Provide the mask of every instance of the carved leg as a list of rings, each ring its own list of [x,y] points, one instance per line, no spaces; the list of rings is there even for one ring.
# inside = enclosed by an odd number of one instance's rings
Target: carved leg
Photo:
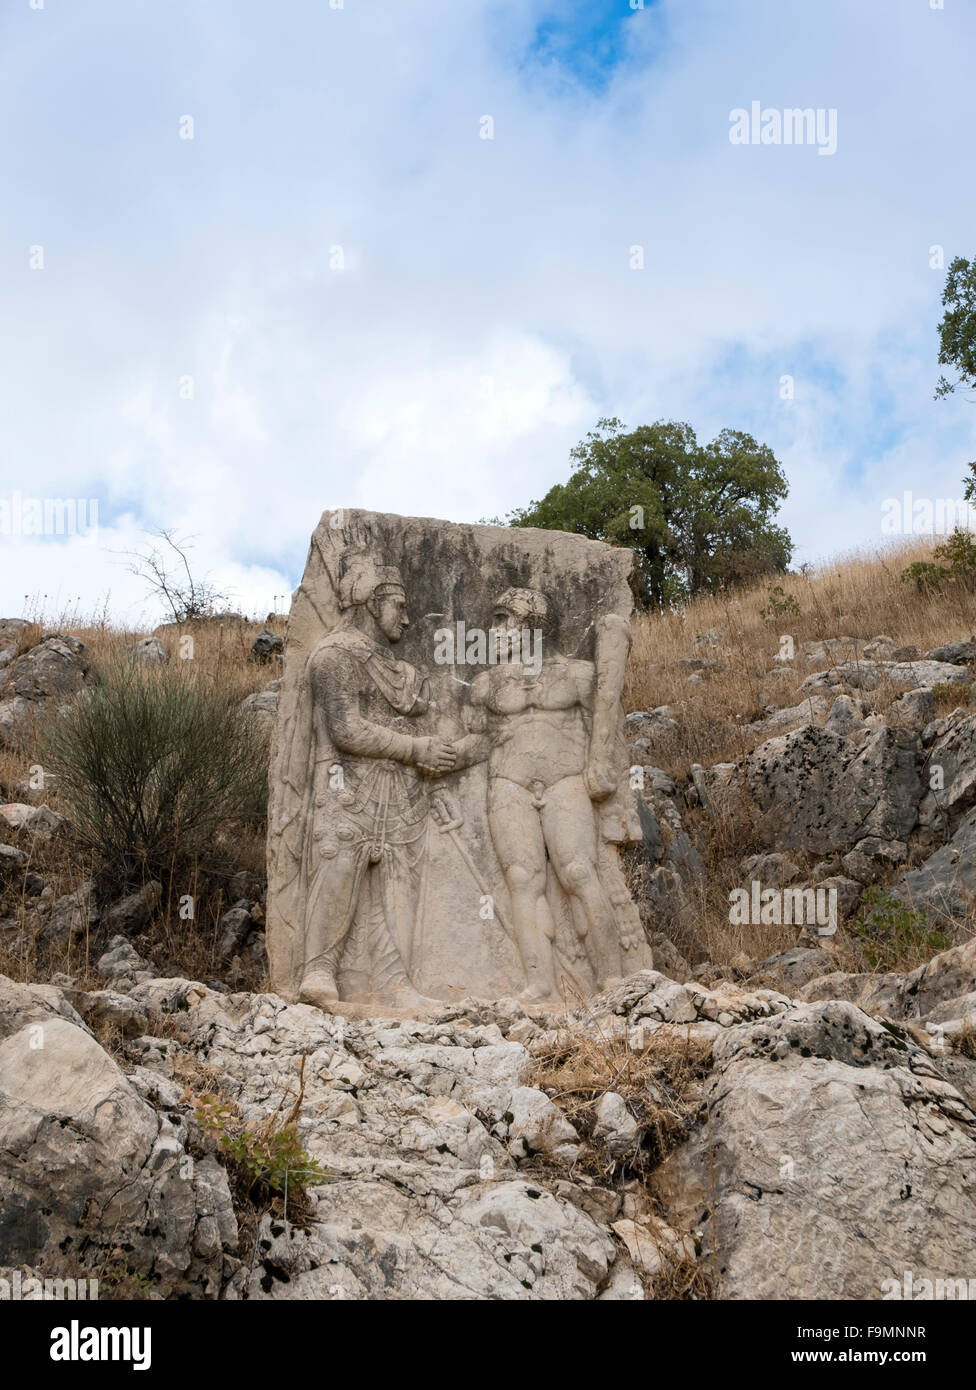
[[[549,789],[542,815],[542,827],[554,870],[564,890],[577,905],[587,928],[584,943],[598,983],[602,987],[610,980],[619,977],[621,969],[618,925],[612,903],[600,879],[595,818],[591,802],[581,777],[567,777]]]
[[[305,965],[299,993],[299,1001],[311,1004],[329,1011],[339,999],[337,974],[346,938],[354,918],[361,889],[365,860],[360,850],[347,850],[330,859],[323,860],[310,885],[307,915],[308,926],[305,944]]]
[[[553,927],[546,894],[546,852],[538,814],[527,791],[506,779],[496,778],[489,781],[488,798],[489,826],[494,846],[510,892],[513,928],[527,982],[523,997],[533,1001],[553,1001],[561,999],[554,974]]]

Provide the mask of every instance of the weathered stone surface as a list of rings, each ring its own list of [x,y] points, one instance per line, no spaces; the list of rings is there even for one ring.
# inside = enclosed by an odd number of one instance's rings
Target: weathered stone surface
[[[30,733],[49,712],[82,686],[90,668],[90,658],[87,647],[76,638],[61,634],[56,634],[46,638],[18,657],[13,657],[14,648],[8,648],[10,659],[5,663],[0,663],[0,744],[12,744]]]
[[[133,662],[148,665],[158,665],[167,663],[170,659],[170,654],[159,638],[155,636],[149,636],[130,645],[127,649],[129,660]]]
[[[132,978],[147,970],[147,962],[141,957],[125,936],[117,935],[110,940],[108,948],[98,960],[96,968],[103,977],[111,979]]]
[[[23,867],[29,861],[26,852],[14,846],[4,844],[0,844],[0,875],[5,875],[14,869]]]
[[[219,960],[225,962],[230,960],[244,945],[256,925],[250,911],[250,904],[242,899],[222,915],[219,924],[220,934],[218,939],[217,954]]]
[[[663,1166],[660,1185],[669,1192],[678,1223],[689,1227],[711,1208],[713,1217],[701,1229],[706,1250],[714,1249],[720,1297],[758,1299],[881,1298],[884,1279],[902,1280],[905,1269],[928,1279],[968,1269],[976,1223],[976,1198],[972,1180],[976,1158],[976,1116],[956,1089],[940,1078],[923,1052],[849,1004],[833,1002],[807,1006],[718,1035],[714,1045],[715,1072],[707,1087],[709,1130],[684,1146]]]
[[[270,664],[276,657],[280,659],[284,651],[284,638],[280,635],[274,633],[264,628],[256,637],[251,648],[251,659],[262,664]]]
[[[762,983],[784,991],[795,990],[831,970],[834,958],[826,951],[819,948],[793,947],[763,959],[756,965],[753,978]]]
[[[63,895],[54,902],[50,915],[41,932],[42,939],[47,942],[75,942],[84,938],[87,932],[99,922],[100,916],[94,896],[94,885],[89,881],[70,893]]]
[[[15,658],[18,647],[25,634],[31,626],[30,620],[13,618],[0,619],[0,669],[10,664]]]
[[[901,874],[894,883],[894,892],[909,905],[924,912],[931,922],[960,922],[967,919],[976,904],[976,811],[972,811],[962,822],[949,842],[938,849],[918,868]]]
[[[926,687],[906,692],[893,702],[888,711],[888,719],[890,723],[919,731],[924,730],[935,717],[937,706],[932,690]]]
[[[820,690],[839,685],[872,692],[883,684],[911,687],[930,687],[938,684],[965,683],[968,674],[964,667],[937,661],[882,661],[863,659],[840,661],[829,669],[811,674],[804,680],[799,689],[803,692]]]
[[[650,711],[634,712],[626,715],[626,735],[630,748],[637,753],[648,751],[665,740],[677,734],[680,726],[669,706],[662,706]]]
[[[224,1259],[237,1245],[237,1230],[225,1171],[211,1159],[195,1165],[187,1163],[185,1125],[162,1117],[140,1097],[55,988],[19,985],[0,976],[0,1265],[26,1263],[45,1268],[71,1267],[77,1275],[100,1273],[115,1255],[146,1281],[163,1281],[168,1295],[218,1294],[227,1272]]]
[[[833,703],[825,727],[837,734],[848,737],[864,727],[864,711],[861,702],[845,695],[838,695]]]
[[[859,1004],[862,1008],[877,1010],[894,1019],[927,1019],[936,1011],[976,990],[976,939],[970,939],[958,946],[947,949],[908,973],[886,972],[855,974],[836,972],[816,977],[800,990],[800,997],[807,1000],[842,999]]]
[[[927,660],[965,665],[976,660],[976,636],[968,640],[953,642],[929,651],[925,655]]]
[[[132,934],[142,930],[147,924],[161,899],[162,886],[159,881],[151,880],[138,889],[125,895],[109,907],[102,915],[103,926],[114,933],[125,933]]]
[[[0,821],[10,829],[20,831],[27,835],[49,840],[67,825],[66,818],[45,805],[38,806],[21,803],[8,803],[0,806]]]
[[[254,718],[260,728],[269,731],[273,729],[277,717],[281,680],[279,679],[270,683],[266,689],[254,693],[246,697],[242,703],[242,707]]]
[[[282,994],[331,1008],[339,999],[377,999],[408,1008],[473,994],[490,997],[525,989],[536,1000],[586,993],[650,960],[649,948],[618,863],[617,848],[641,838],[631,791],[621,695],[630,636],[629,552],[559,532],[474,526],[350,511],[324,515],[313,537],[305,574],[292,606],[272,765],[267,923],[272,977]]]
[[[976,713],[953,722],[952,726],[930,747],[923,771],[923,778],[928,789],[920,807],[920,814],[926,823],[940,823],[943,817],[949,825],[955,825],[976,802]]]
[[[763,744],[744,761],[745,786],[775,834],[778,847],[803,849],[822,854],[848,849],[866,837],[904,841],[916,823],[920,785],[915,763],[917,742],[907,731],[880,729],[870,731],[859,748],[840,735],[812,724]]]

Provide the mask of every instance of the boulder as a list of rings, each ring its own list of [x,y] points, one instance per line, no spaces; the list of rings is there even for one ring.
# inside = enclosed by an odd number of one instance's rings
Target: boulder
[[[28,863],[28,855],[22,850],[14,846],[4,844],[0,844],[0,876],[5,876],[11,871],[17,868],[21,868]]]
[[[285,645],[283,637],[264,628],[256,637],[251,648],[250,659],[261,664],[268,664],[277,659],[282,660]]]
[[[937,707],[931,688],[921,688],[916,690],[907,691],[892,703],[888,711],[888,719],[893,724],[918,731],[922,730],[935,718]]]
[[[828,669],[816,672],[806,677],[799,688],[800,693],[813,692],[839,686],[868,691],[876,690],[883,684],[916,688],[945,684],[961,684],[967,681],[967,669],[947,663],[926,660],[889,662],[861,659],[841,661]]]
[[[61,896],[53,904],[50,915],[41,932],[41,939],[47,943],[73,943],[84,939],[91,928],[98,924],[100,916],[94,896],[94,885],[89,881],[70,893]]]
[[[802,849],[823,855],[847,850],[866,837],[904,841],[916,824],[920,784],[915,764],[918,741],[906,731],[883,728],[868,732],[860,748],[833,731],[814,725],[808,725],[758,746],[742,764],[745,785],[781,849]]]
[[[56,988],[18,985],[0,976],[0,1265],[32,1264],[45,1268],[71,1267],[74,1276],[101,1276],[116,1261],[168,1297],[217,1296],[229,1272],[228,1258],[237,1245],[237,1228],[226,1173],[212,1158],[192,1162],[184,1144],[189,1135],[184,1122],[160,1115],[143,1100]]]
[[[128,658],[131,662],[147,665],[157,665],[167,663],[170,659],[170,654],[159,638],[155,636],[148,636],[126,647]]]
[[[260,729],[273,729],[277,716],[279,700],[279,694],[278,687],[281,682],[275,682],[272,687],[251,694],[242,701],[242,708],[252,716]]]
[[[42,840],[49,840],[58,834],[67,824],[67,818],[54,811],[46,805],[33,805],[22,803],[8,803],[0,806],[0,822],[8,828]]]
[[[929,750],[923,769],[923,779],[928,788],[920,806],[920,816],[925,824],[940,824],[944,820],[949,825],[956,825],[962,817],[976,802],[976,713],[955,721]]]
[[[718,1278],[719,1299],[880,1299],[890,1278],[901,1284],[906,1268],[931,1279],[968,1268],[976,1232],[976,1193],[970,1180],[976,1160],[976,1116],[961,1093],[939,1077],[923,1051],[849,1003],[829,1002],[807,1005],[718,1034],[713,1045],[714,1070],[705,1087],[710,1123],[666,1160],[658,1177],[676,1227],[701,1226],[702,1240]]]
[[[144,929],[161,900],[162,886],[160,882],[151,880],[138,889],[124,896],[104,911],[102,918],[103,925],[113,933],[131,935]]]
[[[945,663],[965,665],[976,660],[976,636],[966,640],[953,642],[934,649],[925,654],[926,659]]]
[[[848,737],[864,728],[864,710],[862,702],[846,695],[840,695],[835,698],[830,710],[825,727],[837,734]]]
[[[219,934],[217,950],[217,960],[226,963],[241,950],[256,925],[250,910],[250,904],[245,900],[240,900],[221,916],[219,923]]]
[[[139,955],[125,936],[117,935],[110,940],[108,948],[97,961],[96,969],[103,977],[111,979],[123,979],[140,975],[148,970],[147,964]]]
[[[90,669],[90,656],[87,648],[80,640],[67,635],[55,634],[45,638],[6,667],[3,680],[4,695],[19,695],[30,700],[71,694],[79,689]]]
[[[902,873],[895,881],[892,889],[898,897],[915,910],[924,912],[931,923],[960,924],[969,918],[976,904],[976,811],[972,811],[957,828],[951,840],[935,851],[919,868]]]
[[[594,1139],[605,1147],[613,1157],[620,1158],[633,1151],[640,1134],[640,1126],[628,1108],[625,1099],[616,1092],[607,1091],[600,1098],[595,1107],[595,1121],[592,1133]]]

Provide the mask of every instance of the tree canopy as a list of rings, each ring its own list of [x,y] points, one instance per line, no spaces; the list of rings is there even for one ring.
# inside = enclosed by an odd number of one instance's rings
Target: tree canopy
[[[942,297],[945,312],[938,329],[940,345],[938,363],[955,369],[959,380],[953,383],[942,374],[936,389],[936,397],[945,397],[955,392],[958,385],[970,388],[976,387],[976,262],[957,256],[950,264]],[[976,461],[968,464],[970,476],[965,485],[965,498],[971,502],[976,502]]]
[[[697,593],[716,591],[760,574],[785,571],[792,555],[789,533],[771,520],[788,490],[786,478],[771,449],[741,431],[723,430],[709,445],[700,445],[690,424],[665,420],[627,432],[618,418],[602,419],[570,453],[577,465],[566,483],[555,485],[543,498],[507,515],[508,524],[564,530],[635,549],[637,594],[649,605],[667,605]]]

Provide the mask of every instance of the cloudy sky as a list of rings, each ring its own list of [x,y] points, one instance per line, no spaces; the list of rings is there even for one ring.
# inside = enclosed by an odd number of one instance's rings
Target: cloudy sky
[[[973,176],[975,5],[963,0],[789,0],[508,0],[276,0],[8,0],[0,12],[0,458],[0,499],[97,498],[97,536],[0,537],[0,614],[108,607],[127,624],[158,616],[120,554],[161,526],[193,538],[196,561],[249,612],[286,607],[322,509],[349,505],[468,521],[503,513],[567,477],[569,449],[605,414],[634,426],[664,417],[689,421],[704,441],[726,426],[749,431],[774,448],[792,483],[782,514],[802,562],[881,542],[882,501],[891,496],[959,497],[965,463],[976,455],[976,404],[964,397],[933,401],[943,272],[930,261],[976,254],[976,180]],[[836,110],[837,147],[731,143],[730,112],[760,107]]]

